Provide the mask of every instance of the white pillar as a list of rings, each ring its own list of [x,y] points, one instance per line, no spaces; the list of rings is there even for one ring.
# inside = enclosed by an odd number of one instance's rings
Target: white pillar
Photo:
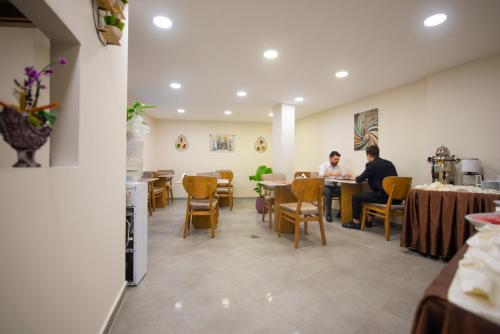
[[[291,105],[282,104],[274,109],[273,123],[272,128],[272,168],[274,173],[284,173],[289,180],[293,177],[295,162],[294,156],[295,154],[295,106]]]

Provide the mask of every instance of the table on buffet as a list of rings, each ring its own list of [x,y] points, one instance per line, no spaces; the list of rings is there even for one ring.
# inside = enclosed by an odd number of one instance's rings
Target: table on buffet
[[[458,267],[458,263],[463,257],[467,249],[467,245],[464,245],[443,269],[439,275],[426,290],[417,308],[413,322],[411,334],[424,334],[435,333],[446,334],[491,333],[500,333],[500,326],[471,312],[464,309],[448,300],[448,290],[452,282]]]
[[[487,212],[495,211],[494,200],[500,200],[500,194],[481,193],[411,189],[407,195],[400,245],[417,251],[423,254],[449,259],[464,245],[466,240],[473,234],[473,226],[466,221],[465,215],[472,213]]]

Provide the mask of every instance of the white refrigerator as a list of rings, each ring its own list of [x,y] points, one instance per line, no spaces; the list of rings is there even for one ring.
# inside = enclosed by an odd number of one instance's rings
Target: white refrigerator
[[[148,200],[147,183],[139,181],[132,181],[127,182],[126,219],[126,224],[125,241],[126,245],[125,249],[126,271],[126,279],[129,285],[137,285],[140,283],[147,271],[148,261],[148,251],[147,202]]]

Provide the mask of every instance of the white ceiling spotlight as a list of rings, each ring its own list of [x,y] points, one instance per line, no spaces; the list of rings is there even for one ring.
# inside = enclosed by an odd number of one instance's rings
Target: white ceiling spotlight
[[[301,96],[297,96],[299,97],[296,97],[295,96],[294,101],[299,103],[304,101],[304,98]]]
[[[233,113],[229,110],[227,110],[223,112],[225,113],[223,114],[227,115],[231,115]]]
[[[176,82],[173,82],[169,84],[171,85],[169,86],[173,89],[177,89],[175,90],[182,88],[182,85],[180,83]]]
[[[162,16],[157,16],[153,18],[153,23],[158,27],[164,29],[170,29],[172,26],[173,25],[171,20],[169,18]]]
[[[185,113],[185,110],[183,109],[177,109],[177,112],[180,113]]]
[[[348,72],[344,70],[340,70],[335,73],[335,76],[338,78],[344,78],[348,76],[349,74]]]
[[[267,59],[273,59],[277,58],[279,54],[278,53],[276,50],[272,49],[267,49],[269,50],[264,51],[263,56]]]
[[[445,22],[447,18],[447,15],[442,13],[438,13],[440,14],[437,14],[430,16],[424,20],[424,25],[428,27],[433,27],[441,24]]]
[[[247,92],[245,91],[239,90],[241,91],[239,91],[236,93],[238,97],[245,97],[247,96]]]
[[[268,114],[269,117],[273,117],[274,116],[274,112],[273,114],[272,112]]]

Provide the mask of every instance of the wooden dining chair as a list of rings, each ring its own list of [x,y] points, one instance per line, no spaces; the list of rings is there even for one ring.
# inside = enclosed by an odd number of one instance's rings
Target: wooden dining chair
[[[292,183],[291,187],[293,193],[297,199],[297,203],[286,203],[280,204],[280,213],[278,221],[278,237],[281,233],[282,221],[285,220],[294,224],[294,246],[297,250],[299,246],[299,226],[301,222],[304,222],[304,231],[307,236],[308,221],[317,221],[319,224],[321,237],[323,245],[326,245],[326,239],[324,230],[322,197],[324,185],[324,180],[321,178],[296,178]]]
[[[404,177],[390,176],[383,179],[383,188],[388,196],[388,200],[385,204],[371,203],[365,203],[363,207],[361,225],[361,230],[365,231],[367,215],[379,217],[384,219],[385,237],[388,242],[390,239],[390,227],[391,217],[398,215],[403,216],[405,204],[392,204],[392,200],[405,200],[411,187],[412,179],[411,177]]]
[[[158,170],[157,173],[159,175],[164,175],[172,177],[166,181],[167,185],[167,189],[168,197],[172,203],[174,202],[173,189],[173,181],[172,181],[175,174],[175,171],[173,170]]]
[[[218,184],[217,191],[217,197],[220,198],[227,198],[230,208],[231,212],[233,208],[233,187],[232,182],[234,175],[232,171],[230,170],[218,170],[215,172],[220,174],[220,179],[225,179],[229,181],[228,183],[224,183]]]
[[[148,182],[148,212],[150,217],[155,210],[154,195],[154,191],[153,184],[152,182]],[[153,178],[154,172],[152,171],[143,171],[142,178]]]
[[[183,186],[188,195],[183,238],[185,239],[189,233],[191,222],[193,216],[209,216],[210,221],[211,237],[214,238],[218,222],[218,202],[215,196],[217,185],[217,179],[212,176],[185,176],[182,181]]]
[[[262,215],[262,221],[264,221],[266,213],[268,213],[269,217],[269,228],[272,228],[272,217],[274,206],[274,194],[270,192],[266,191],[265,190],[264,197],[264,209]],[[262,180],[265,181],[278,181],[278,182],[282,181],[282,182],[286,181],[286,177],[284,174],[280,173],[271,173],[269,174],[263,174],[262,176]]]
[[[154,178],[158,178],[159,179],[153,182],[153,188],[154,196],[155,208],[156,206],[156,200],[159,200],[160,204],[161,207],[165,207],[168,205],[169,199],[168,185],[166,179],[157,176],[159,175],[155,172],[153,175]]]

